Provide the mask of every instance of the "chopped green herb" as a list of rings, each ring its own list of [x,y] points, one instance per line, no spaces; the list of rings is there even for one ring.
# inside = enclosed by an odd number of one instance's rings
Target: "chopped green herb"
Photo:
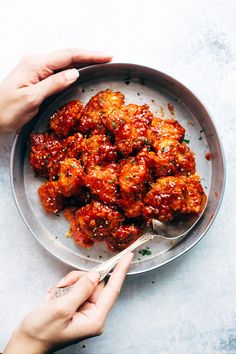
[[[202,137],[199,137],[198,141],[199,139],[199,141],[202,140]]]
[[[170,149],[167,147],[163,147],[161,150],[162,153],[164,153],[168,151]]]
[[[125,179],[129,179],[131,177],[129,176],[125,176]]]
[[[183,139],[183,143],[184,141],[187,145],[188,143],[189,145],[190,141],[189,139]]]
[[[116,128],[116,122],[114,121],[112,121],[112,126],[115,130]]]
[[[149,250],[147,249],[143,249],[139,251],[139,255],[140,254],[143,256],[147,255],[151,255],[153,253]]]

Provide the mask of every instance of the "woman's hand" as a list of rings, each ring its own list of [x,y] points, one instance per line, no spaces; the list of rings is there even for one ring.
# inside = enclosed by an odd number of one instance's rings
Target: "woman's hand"
[[[75,48],[71,48],[55,52],[45,55],[30,56],[23,58],[17,66],[4,80],[0,85],[0,132],[13,132],[18,130],[33,117],[35,116],[38,111],[39,105],[48,97],[66,88],[73,83],[79,76],[78,70],[72,67],[79,67],[93,64],[107,62],[113,58],[110,56],[94,52],[83,51]]]
[[[96,271],[91,271],[87,273],[78,271],[72,271],[56,285],[62,287],[74,284],[71,292],[59,298],[54,298],[55,289],[50,290],[44,302],[31,312],[23,321],[19,327],[14,333],[3,354],[45,354],[81,340],[85,338],[99,335],[103,333],[106,319],[110,311],[118,296],[133,256],[133,254],[129,254],[119,262],[106,285],[102,282],[98,284],[99,279],[99,275]]]

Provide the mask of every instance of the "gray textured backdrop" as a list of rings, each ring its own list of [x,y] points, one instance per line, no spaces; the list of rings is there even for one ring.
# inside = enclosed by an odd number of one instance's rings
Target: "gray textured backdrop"
[[[105,333],[101,337],[88,340],[76,346],[65,349],[59,353],[106,354],[231,354],[236,352],[236,218],[235,214],[236,180],[235,150],[236,146],[235,99],[236,73],[236,1],[202,0],[124,1],[98,0],[44,1],[36,2],[32,1],[0,0],[0,31],[1,35],[0,76],[4,76],[24,53],[43,52],[70,46],[106,50],[114,55],[116,61],[127,61],[151,66],[172,75],[192,89],[207,106],[212,114],[224,146],[227,165],[227,182],[225,195],[221,209],[213,226],[200,243],[185,256],[160,270],[127,279],[119,300],[110,316]],[[0,267],[1,271],[0,292],[0,352],[11,332],[23,315],[41,299],[47,289],[66,273],[69,269],[44,251],[23,224],[14,204],[9,183],[9,157],[12,135],[0,136]]]

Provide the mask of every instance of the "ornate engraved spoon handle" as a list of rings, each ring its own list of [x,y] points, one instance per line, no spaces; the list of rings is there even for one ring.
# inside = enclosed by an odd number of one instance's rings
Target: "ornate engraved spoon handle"
[[[133,251],[140,246],[148,241],[153,239],[156,235],[154,234],[145,234],[138,239],[128,247],[113,257],[101,264],[91,269],[97,271],[100,275],[100,279],[98,280],[102,281],[106,276],[115,266],[119,261],[122,258],[127,254]],[[74,287],[72,286],[74,285],[62,288],[56,288],[55,293],[55,297],[60,297],[67,294]]]

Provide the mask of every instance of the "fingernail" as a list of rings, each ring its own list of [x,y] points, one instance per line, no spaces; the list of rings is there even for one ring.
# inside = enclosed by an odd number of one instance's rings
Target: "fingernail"
[[[68,81],[71,82],[75,81],[79,76],[79,71],[76,69],[69,69],[71,70],[67,70],[65,73],[65,76]]]
[[[89,272],[88,272],[86,276],[87,276],[87,278],[95,284],[97,284],[99,280],[100,276],[100,274],[96,271],[91,271]]]
[[[66,280],[66,279],[64,276],[57,284],[56,286],[59,287],[61,287],[65,286]]]

